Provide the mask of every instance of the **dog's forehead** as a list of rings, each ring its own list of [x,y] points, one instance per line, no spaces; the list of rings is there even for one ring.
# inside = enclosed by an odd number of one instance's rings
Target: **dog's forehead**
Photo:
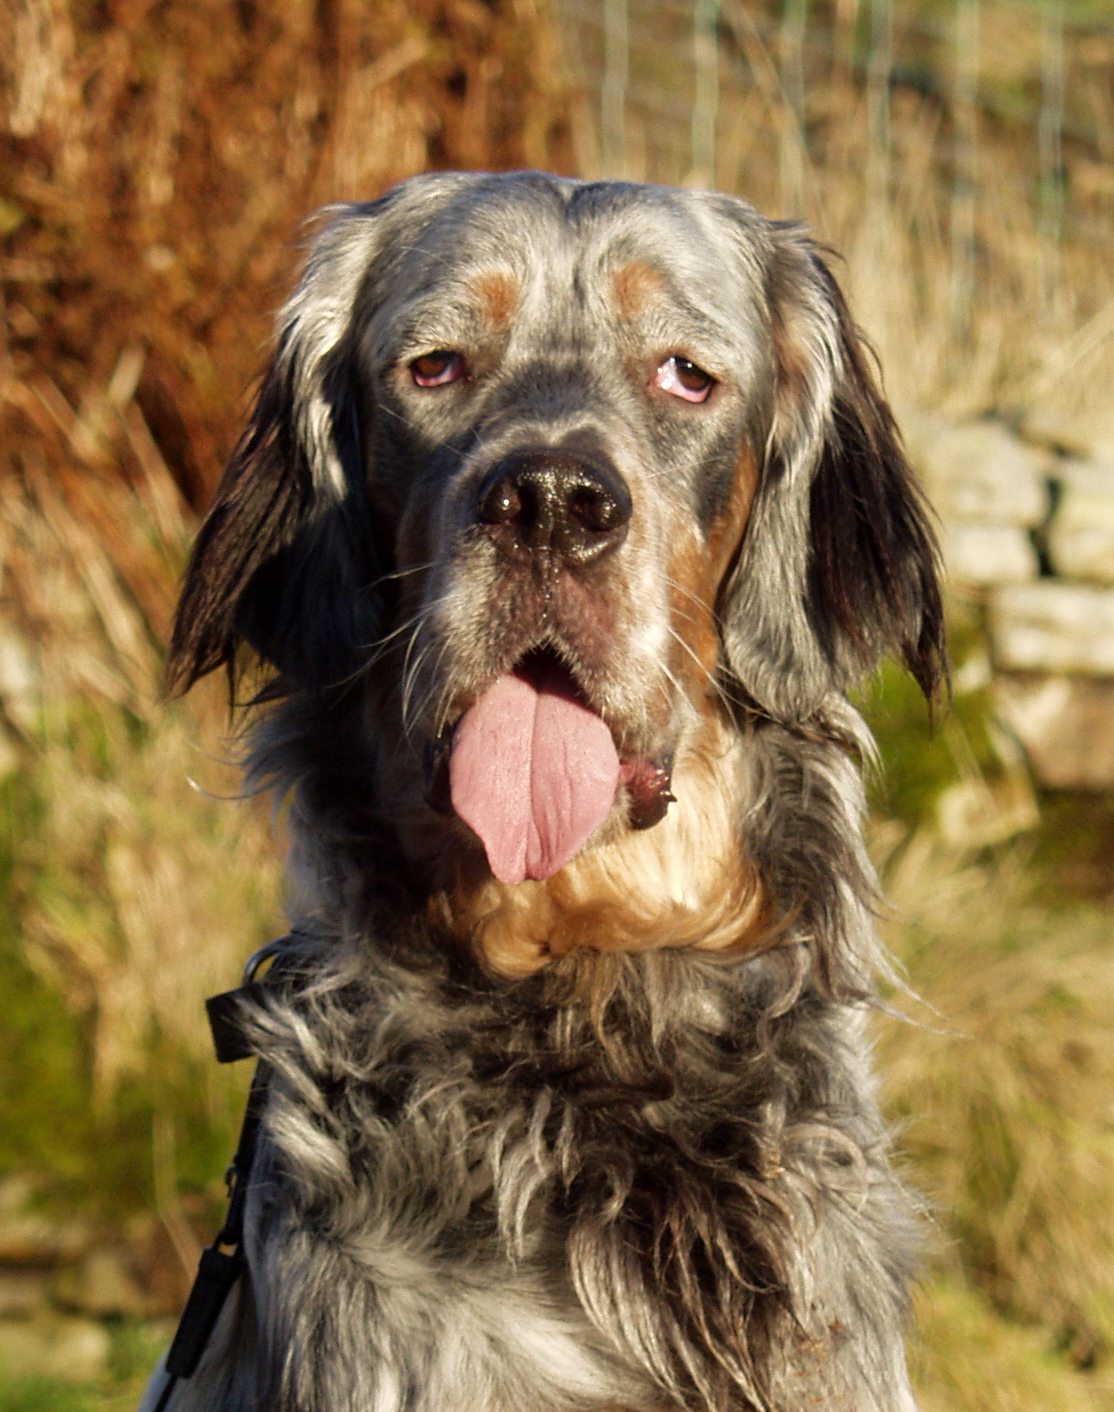
[[[385,328],[414,328],[428,318],[442,325],[480,312],[499,319],[549,323],[586,318],[630,323],[682,314],[728,344],[754,324],[753,313],[763,298],[763,274],[768,248],[768,226],[740,202],[737,213],[709,194],[619,183],[583,183],[530,176],[484,179],[457,189],[434,210],[424,201],[403,210],[388,251],[390,274],[382,289],[379,324]]]

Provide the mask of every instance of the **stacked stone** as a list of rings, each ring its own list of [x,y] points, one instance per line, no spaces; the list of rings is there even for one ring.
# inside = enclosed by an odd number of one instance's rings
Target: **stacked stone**
[[[196,1253],[183,1251],[180,1270],[167,1227],[153,1216],[132,1219],[127,1239],[78,1219],[63,1221],[48,1217],[37,1205],[43,1193],[24,1175],[0,1176],[0,1392],[6,1378],[48,1378],[82,1383],[103,1378],[111,1360],[111,1330],[123,1319],[153,1321],[178,1313],[190,1281],[184,1266],[196,1264]]]
[[[1114,456],[1073,454],[1037,434],[1024,435],[993,419],[954,425],[924,419],[909,427],[910,450],[941,520],[943,549],[949,578],[957,588],[985,597],[996,703],[1000,714],[1023,744],[1037,779],[1051,788],[1114,789]]]

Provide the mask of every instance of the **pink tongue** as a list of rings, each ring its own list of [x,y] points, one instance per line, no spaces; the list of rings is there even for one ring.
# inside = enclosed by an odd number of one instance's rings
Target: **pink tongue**
[[[569,679],[557,665],[546,665],[528,674],[503,675],[466,713],[456,728],[450,763],[451,798],[455,811],[482,839],[494,877],[507,884],[549,877],[571,860],[611,810],[619,780],[620,765],[610,731],[600,717],[574,697]]]

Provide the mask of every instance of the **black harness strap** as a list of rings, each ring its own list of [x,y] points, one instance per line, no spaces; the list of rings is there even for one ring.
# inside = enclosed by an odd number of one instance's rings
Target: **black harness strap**
[[[176,1385],[194,1373],[229,1294],[244,1266],[243,1227],[246,1196],[266,1094],[267,1080],[266,1066],[260,1059],[253,1076],[235,1155],[226,1172],[229,1202],[223,1226],[213,1242],[202,1250],[197,1273],[164,1364],[168,1378],[152,1412],[165,1412]],[[246,963],[243,986],[207,999],[206,1007],[218,1063],[228,1063],[251,1057],[255,1052],[243,1029],[241,1001],[259,1001],[269,991],[274,994],[276,983],[290,980],[277,962],[263,982],[253,980],[257,968],[280,951],[288,936],[260,948]]]

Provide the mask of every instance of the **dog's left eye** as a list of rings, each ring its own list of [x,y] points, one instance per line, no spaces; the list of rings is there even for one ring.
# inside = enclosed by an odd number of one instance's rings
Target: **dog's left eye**
[[[448,350],[437,350],[414,359],[409,365],[415,384],[421,387],[433,387],[445,385],[464,379],[466,375],[464,360],[459,354]]]
[[[686,401],[699,403],[705,401],[717,380],[690,360],[674,355],[663,361],[656,370],[652,380],[652,385]]]

